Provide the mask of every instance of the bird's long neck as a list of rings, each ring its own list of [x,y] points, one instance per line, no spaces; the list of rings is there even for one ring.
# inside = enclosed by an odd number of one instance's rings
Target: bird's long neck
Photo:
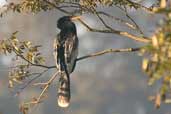
[[[76,28],[74,23],[69,23],[64,26],[63,27],[61,30],[60,35],[60,36],[63,40],[68,37],[75,35],[77,35],[77,33]]]
[[[77,34],[76,29],[72,27],[67,27],[61,30],[61,34],[72,34],[70,33],[74,34]]]

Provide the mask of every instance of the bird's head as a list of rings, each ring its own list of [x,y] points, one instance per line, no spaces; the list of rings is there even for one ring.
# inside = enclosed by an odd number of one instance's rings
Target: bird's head
[[[60,29],[64,29],[66,27],[72,26],[70,27],[74,26],[74,23],[71,21],[75,20],[80,19],[80,16],[64,16],[60,18],[57,22],[57,27]]]

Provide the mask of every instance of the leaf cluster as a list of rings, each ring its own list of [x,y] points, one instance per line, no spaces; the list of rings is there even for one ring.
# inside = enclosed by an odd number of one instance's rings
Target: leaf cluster
[[[5,6],[7,7],[7,11],[6,11],[2,13],[1,12],[1,16],[8,11],[11,10],[15,12],[20,12],[18,13],[24,12],[28,12],[37,13],[41,11],[45,11],[50,10],[54,8],[53,6],[61,8],[59,7],[63,6],[66,7],[67,4],[67,7],[71,7],[76,9],[83,10],[87,9],[87,10],[92,7],[105,6],[122,6],[132,8],[138,9],[143,7],[141,5],[136,3],[129,0],[68,0],[70,1],[66,0],[22,0],[18,3],[11,2],[9,5]]]
[[[162,9],[158,9],[157,12],[164,13],[166,16],[163,20],[161,24],[161,26],[152,37],[152,42],[144,48],[142,50],[143,54],[147,57],[143,60],[142,67],[144,71],[145,71],[149,78],[148,84],[151,85],[152,85],[158,80],[162,80],[161,83],[162,83],[157,96],[160,95],[160,97],[156,97],[156,98],[160,98],[164,101],[168,101],[166,99],[167,94],[168,96],[167,98],[171,97],[169,93],[171,92],[170,89],[171,91],[171,9],[169,8],[165,10],[166,9],[160,8]]]
[[[14,64],[15,62],[15,66],[10,67],[12,68],[10,72],[9,73],[9,87],[14,87],[14,83],[21,84],[23,80],[24,80],[28,77],[31,76],[29,69],[32,65],[33,64],[38,64],[36,65],[44,64],[45,60],[44,58],[39,51],[39,49],[40,45],[35,45],[34,47],[30,41],[19,41],[16,36],[17,32],[16,32],[12,34],[12,35],[9,39],[1,40],[0,43],[0,51],[1,53],[6,55],[10,54],[15,53],[16,56],[13,59]],[[26,61],[21,61],[24,60]]]
[[[21,0],[21,2],[17,4],[15,3],[13,3],[13,2],[8,5],[8,10],[12,10],[14,12],[19,12],[17,13],[25,12],[29,12],[36,13],[42,11],[46,11],[51,9],[53,8],[42,0]]]

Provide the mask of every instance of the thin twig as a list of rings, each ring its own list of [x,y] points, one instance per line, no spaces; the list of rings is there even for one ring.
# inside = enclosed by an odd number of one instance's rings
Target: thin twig
[[[48,84],[46,83],[42,83],[38,82],[40,83],[34,83],[33,86],[40,86]]]
[[[121,31],[113,29],[111,30],[107,29],[103,29],[99,30],[101,29],[96,29],[91,27],[83,21],[80,19],[79,20],[89,31],[94,32],[108,33],[112,33],[127,37],[127,38],[132,39],[136,41],[143,42],[143,43],[147,43],[151,42],[151,39],[144,37],[142,37],[136,36],[127,32],[123,31]]]
[[[37,76],[28,81],[23,87],[22,86],[18,92],[17,90],[17,94],[21,93],[26,87],[27,87],[34,81],[40,77],[46,72],[49,70],[47,69],[45,70],[44,71],[40,73],[36,73],[37,75]],[[31,75],[33,75],[32,73]]]
[[[58,76],[57,73],[58,75],[58,70],[48,81],[46,85],[43,90],[39,96],[37,100],[39,102],[41,99],[46,90],[49,88],[50,84],[52,84],[53,80]]]
[[[48,69],[52,68],[45,65],[37,64],[33,63],[26,58],[24,57],[25,56],[19,53],[18,52],[15,48],[13,48],[13,52],[22,59],[24,60],[33,66],[36,66]]]
[[[57,7],[61,9],[62,8],[80,8],[78,6],[70,5],[64,5]]]
[[[107,17],[117,21],[124,24],[128,27],[135,30],[136,28],[134,25],[126,21],[121,19],[122,18],[115,17],[107,13],[102,11],[98,11],[98,13],[102,15],[107,16]]]
[[[45,2],[51,6],[64,13],[71,15],[71,13],[59,7],[47,0],[44,0],[44,2]]]
[[[128,19],[132,22],[133,22],[136,27],[141,34],[142,35],[143,35],[143,31],[141,29],[131,16],[129,15],[127,10],[125,6],[124,9],[120,7],[117,8],[119,8],[123,11]]]
[[[96,10],[95,7],[96,6],[91,6],[91,8],[90,8],[92,13],[93,13],[98,17],[101,22],[107,29],[111,30],[112,28],[106,24],[106,23]],[[89,2],[91,1],[86,1]],[[91,3],[90,2],[90,4],[91,4]]]
[[[134,4],[140,8],[150,13],[154,13],[152,8],[149,8],[135,2],[133,2],[129,0],[126,0],[132,4]]]
[[[106,23],[96,10],[93,6],[93,13],[94,11],[96,15],[100,20],[107,29],[112,30],[112,28],[108,25]]]
[[[57,71],[46,83],[44,86],[43,90],[42,91],[38,97],[39,98],[37,98],[30,102],[24,103],[24,105],[27,105],[36,104],[40,103],[43,96],[49,87],[51,83],[52,85],[53,80],[57,77],[58,73]]]
[[[142,48],[126,48],[124,49],[109,49],[99,52],[92,54],[91,54],[77,58],[77,62],[78,61],[89,58],[103,55],[108,53],[121,52],[133,52],[138,51]]]

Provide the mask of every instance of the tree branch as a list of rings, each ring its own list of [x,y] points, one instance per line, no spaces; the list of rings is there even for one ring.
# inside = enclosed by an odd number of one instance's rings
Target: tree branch
[[[151,40],[149,38],[143,37],[139,37],[129,33],[125,31],[121,31],[113,29],[114,28],[111,29],[110,27],[106,26],[106,25],[102,19],[101,17],[99,18],[102,22],[108,29],[101,30],[92,28],[82,20],[80,18],[79,20],[83,26],[84,25],[89,31],[93,32],[108,33],[118,34],[119,35],[127,37],[136,41],[142,42],[145,43],[149,43]],[[47,0],[44,0],[44,2],[45,2],[53,7],[58,10],[64,13],[69,15],[73,15],[73,13],[71,12],[69,12],[59,7],[52,3]]]
[[[103,55],[108,53],[121,52],[133,52],[138,51],[142,48],[126,48],[124,49],[109,49],[102,51],[92,54],[91,54],[77,58],[77,62],[78,61],[89,58]]]
[[[107,29],[112,30],[112,28],[108,25],[106,23],[96,10],[93,6],[92,10],[93,8],[93,11],[99,19]]]
[[[36,104],[40,103],[43,96],[48,89],[50,85],[51,83],[52,85],[53,80],[58,76],[58,72],[56,72],[47,82],[43,85],[44,87],[39,96],[37,96],[39,97],[30,102],[26,103],[23,104],[26,105]]]
[[[127,38],[132,39],[136,41],[143,42],[143,43],[147,43],[151,42],[151,39],[150,39],[146,37],[139,37],[124,31],[114,30],[116,29],[109,29],[111,30],[107,29],[101,29],[103,30],[93,28],[91,27],[83,21],[80,19],[79,20],[89,31],[93,32],[108,33],[112,33],[127,37]]]
[[[126,25],[128,27],[135,30],[136,28],[134,25],[126,21],[121,19],[122,18],[114,17],[114,16],[102,11],[98,11],[99,14],[102,15],[107,16],[107,17],[117,21],[120,23],[122,23]]]
[[[14,48],[13,47],[13,52],[22,59],[27,62],[33,66],[36,66],[48,69],[51,69],[52,67],[44,65],[38,64],[33,63],[25,58],[22,54],[18,53],[16,49]]]
[[[150,13],[154,13],[152,8],[149,8],[135,2],[133,2],[129,0],[126,1],[128,1],[133,4],[134,4],[140,8],[141,8],[146,11]]]
[[[86,55],[81,57],[78,57],[76,61],[77,61],[77,62],[81,60],[90,58],[103,55],[109,53],[124,52],[131,52],[140,51],[142,47],[138,47],[140,48],[130,48],[116,49],[108,49],[98,52],[91,54]],[[57,67],[55,65],[51,66],[43,65],[35,64],[27,60],[23,55],[19,54],[16,52],[15,52],[17,56],[22,57],[20,58],[27,62],[31,64],[33,66],[42,67],[40,68],[52,69]]]
[[[18,90],[16,94],[19,94],[20,93],[27,87],[34,81],[40,77],[46,72],[49,70],[47,69],[39,73],[29,74],[32,75],[38,75],[36,76],[27,82],[26,83],[23,87],[21,87],[19,91]]]
[[[142,36],[143,34],[143,32],[138,25],[134,20],[135,19],[131,19],[133,18],[129,15],[127,10],[125,6],[123,10],[120,6],[119,8],[124,11],[127,18],[132,22],[133,22],[136,27],[141,34]]]

